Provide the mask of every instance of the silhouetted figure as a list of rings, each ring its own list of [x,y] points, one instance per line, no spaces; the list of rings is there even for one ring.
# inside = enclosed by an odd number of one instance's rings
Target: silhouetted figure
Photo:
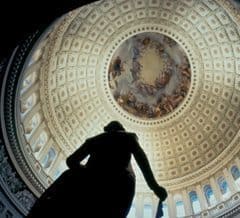
[[[111,218],[125,218],[130,210],[135,191],[135,176],[130,162],[132,153],[140,168],[148,185],[160,199],[160,201],[164,201],[167,196],[167,192],[163,187],[159,186],[155,179],[146,156],[138,142],[136,134],[126,132],[122,125],[116,121],[111,121],[104,129],[104,133],[86,140],[82,146],[67,159],[67,164],[70,169],[64,172],[60,178],[54,182],[52,186],[44,193],[31,211],[32,215],[28,218],[59,216],[64,217],[94,218],[98,217]],[[87,163],[83,166],[80,162],[87,157],[89,156]],[[41,216],[37,214],[40,210]]]

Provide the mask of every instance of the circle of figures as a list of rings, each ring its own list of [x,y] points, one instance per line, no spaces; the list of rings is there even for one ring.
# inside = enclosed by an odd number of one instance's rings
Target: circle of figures
[[[162,34],[156,33],[140,33],[126,40],[115,52],[111,60],[108,72],[108,78],[109,86],[114,97],[118,104],[126,111],[140,118],[159,118],[173,111],[184,99],[189,89],[191,80],[191,71],[189,62],[183,49],[172,39]]]

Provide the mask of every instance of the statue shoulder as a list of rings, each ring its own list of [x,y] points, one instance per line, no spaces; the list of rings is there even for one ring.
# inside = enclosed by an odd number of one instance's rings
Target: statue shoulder
[[[138,141],[138,137],[136,133],[131,132],[127,132],[126,134],[133,139]]]

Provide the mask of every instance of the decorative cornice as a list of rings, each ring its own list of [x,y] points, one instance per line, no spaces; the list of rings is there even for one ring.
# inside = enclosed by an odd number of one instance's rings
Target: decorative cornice
[[[240,204],[238,204],[238,205],[229,211],[225,213],[225,214],[218,217],[219,218],[236,218],[238,217],[236,216],[240,214]]]
[[[35,198],[32,193],[23,181],[14,167],[7,153],[6,145],[4,143],[2,137],[0,139],[0,185],[9,199],[16,207],[19,211],[25,215],[29,212],[28,211],[32,206],[36,199]],[[5,59],[1,61],[0,68],[0,75],[4,75],[8,63],[7,59]],[[1,124],[1,129],[2,131],[3,130],[2,125]],[[3,133],[1,131],[1,137]],[[1,79],[1,83],[3,82]],[[1,118],[2,120],[2,115]]]
[[[16,49],[11,58],[8,64],[8,67],[5,73],[4,83],[3,83],[1,95],[1,113],[2,115],[1,120],[1,124],[3,132],[4,139],[8,152],[15,167],[25,182],[33,192],[37,195],[43,192],[44,188],[39,182],[37,178],[28,164],[26,164],[26,160],[21,147],[22,146],[18,138],[16,127],[15,101],[16,91],[19,76],[22,70],[23,65],[26,58],[32,48],[33,45],[42,33],[37,32],[27,38],[25,42]]]
[[[21,178],[16,171],[12,166],[11,161],[10,161],[6,152],[6,148],[2,141],[0,139],[0,183],[2,187],[16,207],[24,214],[26,215],[31,207],[32,207],[36,199]]]

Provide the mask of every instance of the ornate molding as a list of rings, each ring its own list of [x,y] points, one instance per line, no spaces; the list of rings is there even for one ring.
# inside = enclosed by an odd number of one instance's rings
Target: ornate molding
[[[11,58],[6,69],[4,81],[2,86],[1,99],[1,112],[2,116],[1,119],[1,123],[4,139],[5,144],[8,152],[15,167],[22,178],[32,191],[37,195],[43,192],[44,188],[40,183],[36,175],[32,171],[31,167],[27,163],[25,157],[21,148],[21,143],[18,138],[17,132],[16,121],[16,110],[15,103],[16,91],[19,77],[22,71],[23,66],[27,56],[32,48],[33,45],[40,36],[41,32],[37,32],[27,38],[25,42],[16,49]]]
[[[69,140],[65,136],[65,134],[57,121],[57,119],[52,107],[51,108],[52,102],[49,91],[49,83],[48,79],[49,74],[50,64],[53,60],[54,59],[57,52],[54,48],[61,43],[61,39],[65,31],[74,17],[76,16],[76,13],[70,13],[65,16],[61,22],[51,34],[51,42],[46,50],[45,55],[45,62],[41,70],[41,74],[40,77],[42,82],[42,86],[40,88],[40,95],[44,102],[43,106],[44,116],[45,116],[47,120],[51,120],[51,122],[48,122],[48,126],[50,131],[51,132],[54,139],[59,145],[64,147],[65,152],[68,154],[72,153],[75,149],[69,144],[71,144]]]
[[[23,212],[25,214],[27,214],[28,210],[31,208],[34,203],[36,199],[32,193],[28,188],[16,171],[12,166],[8,157],[7,152],[5,146],[1,140],[0,141],[0,182],[2,187],[8,195],[8,196],[19,210]]]

